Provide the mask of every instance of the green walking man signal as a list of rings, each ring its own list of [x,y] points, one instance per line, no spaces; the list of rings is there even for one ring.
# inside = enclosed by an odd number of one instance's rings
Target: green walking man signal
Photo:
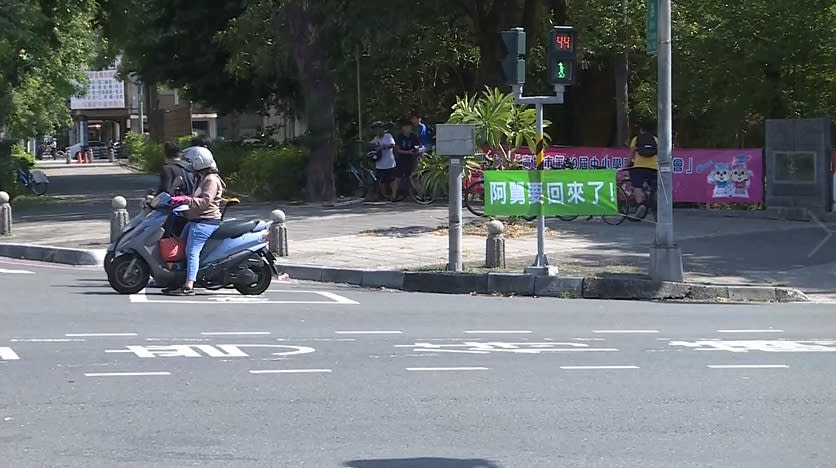
[[[575,62],[577,54],[577,49],[576,32],[574,26],[553,26],[550,36],[548,59],[548,74],[550,83],[556,85],[569,85],[574,84],[576,78],[575,73]]]
[[[499,72],[503,82],[510,85],[521,85],[525,83],[525,74],[526,64],[525,60],[526,50],[526,35],[523,28],[515,28],[510,30],[501,32],[499,38],[499,49],[500,55]]]

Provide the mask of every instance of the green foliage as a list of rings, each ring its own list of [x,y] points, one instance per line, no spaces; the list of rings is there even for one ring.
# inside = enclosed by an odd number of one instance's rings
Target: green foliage
[[[11,158],[0,158],[0,191],[6,191],[12,200],[19,194],[21,187],[18,181],[16,172],[18,168],[28,172],[35,164],[35,156],[27,153],[22,146],[16,144],[11,147]]]
[[[5,0],[2,5],[0,17],[0,138],[5,130],[10,136],[21,137],[47,133],[70,124],[70,114],[66,101],[81,89],[79,85],[84,83],[87,65],[91,60],[96,43],[93,20],[98,6],[96,0],[51,0],[47,1]]]
[[[443,197],[449,195],[449,158],[432,153],[420,159],[417,169],[421,174],[421,179],[425,192],[433,194],[439,197]],[[479,164],[472,158],[465,158],[463,167],[464,179],[468,179],[474,171],[479,168]]]
[[[141,163],[142,157],[146,143],[148,143],[148,139],[143,135],[133,132],[127,132],[124,137],[124,150],[126,151],[129,161],[133,163]]]
[[[263,147],[253,149],[241,163],[240,168],[233,179],[235,188],[242,189],[247,193],[261,199],[272,200],[286,200],[299,198],[305,183],[305,170],[308,159],[308,152],[299,146],[286,146],[278,148],[267,148]]]
[[[476,138],[476,144],[480,147],[486,146],[502,154],[507,157],[513,150],[523,145],[533,149],[536,142],[536,110],[515,104],[514,95],[510,93],[506,94],[497,89],[486,88],[479,96],[466,96],[458,98],[448,122],[452,124],[475,124]],[[544,119],[544,127],[550,126],[550,121]],[[544,138],[549,141],[549,135],[544,133]]]

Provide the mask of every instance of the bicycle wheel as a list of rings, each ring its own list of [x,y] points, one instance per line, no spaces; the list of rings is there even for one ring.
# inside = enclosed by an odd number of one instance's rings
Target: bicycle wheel
[[[557,218],[563,221],[569,222],[574,220],[579,216],[575,215],[567,216],[562,216],[558,215]]]
[[[428,205],[434,203],[434,195],[429,191],[425,189],[421,172],[415,172],[410,178],[410,185],[409,189],[410,195],[417,204],[424,205]]]
[[[483,217],[485,204],[484,195],[484,183],[480,181],[470,185],[465,192],[464,199],[465,206],[473,215]]]
[[[630,203],[628,196],[621,186],[618,186],[617,191],[617,207],[619,214],[617,215],[604,215],[600,217],[604,222],[610,225],[618,225],[624,222],[624,220],[628,218]]]
[[[31,182],[30,187],[33,193],[39,196],[42,196],[46,194],[48,188],[48,184],[44,182],[37,183],[35,182]]]

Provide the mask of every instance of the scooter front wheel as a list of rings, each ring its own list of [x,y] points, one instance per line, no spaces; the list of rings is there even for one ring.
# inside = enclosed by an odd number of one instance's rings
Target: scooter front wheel
[[[232,285],[238,292],[244,295],[259,295],[265,292],[269,287],[271,283],[273,274],[272,268],[259,257],[253,257],[248,261],[247,268],[256,275],[256,281],[246,285],[237,283]]]
[[[111,265],[111,273],[108,277],[108,282],[115,291],[121,294],[135,294],[146,288],[150,278],[150,269],[146,262],[138,256],[133,254],[126,254],[114,259]]]

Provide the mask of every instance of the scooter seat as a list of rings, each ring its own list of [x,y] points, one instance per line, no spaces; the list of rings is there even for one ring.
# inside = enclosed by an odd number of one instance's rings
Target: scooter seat
[[[234,238],[251,231],[259,224],[259,220],[253,220],[249,221],[245,220],[229,220],[223,222],[210,238],[213,239],[219,239]]]

